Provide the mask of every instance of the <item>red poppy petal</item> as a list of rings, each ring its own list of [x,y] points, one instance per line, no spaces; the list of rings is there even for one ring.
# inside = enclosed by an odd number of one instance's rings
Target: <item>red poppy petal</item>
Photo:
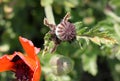
[[[22,45],[22,46],[29,57],[35,60],[36,53],[38,53],[40,49],[35,47],[34,46],[32,42],[32,41],[29,40],[20,36],[19,38],[20,42]]]
[[[39,60],[38,60],[36,68],[34,72],[32,81],[39,81],[40,80],[41,72],[41,68]]]
[[[25,56],[21,53],[19,52],[15,52],[15,54],[19,56],[30,68],[34,71],[36,67],[36,61],[27,56]]]
[[[13,70],[13,66],[14,64],[15,63],[11,62],[11,59],[15,56],[11,55],[5,55],[1,57],[0,58],[0,72],[11,70]]]

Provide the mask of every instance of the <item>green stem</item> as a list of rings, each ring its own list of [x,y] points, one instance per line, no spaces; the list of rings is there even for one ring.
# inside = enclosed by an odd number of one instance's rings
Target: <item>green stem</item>
[[[50,23],[55,25],[55,22],[53,13],[51,5],[48,5],[44,7],[45,13],[47,18]]]
[[[119,23],[120,23],[120,17],[118,16],[113,12],[109,10],[105,10],[104,13],[112,18],[114,19],[112,20],[114,20]]]

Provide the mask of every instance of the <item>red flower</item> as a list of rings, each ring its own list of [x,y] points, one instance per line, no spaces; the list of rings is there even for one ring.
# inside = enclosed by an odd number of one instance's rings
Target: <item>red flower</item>
[[[0,72],[11,70],[11,71],[15,72],[15,76],[16,76],[18,81],[39,81],[41,75],[41,71],[40,62],[37,56],[37,52],[38,53],[40,49],[35,47],[34,47],[33,43],[29,40],[22,37],[19,37],[19,40],[22,45],[22,46],[24,49],[26,53],[26,55],[24,55],[20,52],[16,52],[12,55],[5,55],[1,57],[0,58]]]

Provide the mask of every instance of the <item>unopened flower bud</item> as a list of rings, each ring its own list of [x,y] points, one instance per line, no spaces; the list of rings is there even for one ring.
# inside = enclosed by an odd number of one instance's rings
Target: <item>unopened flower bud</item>
[[[50,59],[50,63],[52,70],[52,72],[56,75],[61,76],[59,75],[63,75],[70,72],[73,68],[73,62],[70,58],[60,55],[56,55],[54,56]]]

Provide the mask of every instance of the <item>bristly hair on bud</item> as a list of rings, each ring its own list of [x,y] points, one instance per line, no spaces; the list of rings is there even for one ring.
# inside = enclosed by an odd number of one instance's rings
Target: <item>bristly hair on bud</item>
[[[66,41],[71,42],[76,38],[76,30],[74,24],[73,24],[68,21],[70,18],[70,13],[67,13],[60,23],[56,26],[55,24],[48,23],[50,22],[46,19],[48,18],[44,18],[44,24],[50,28],[49,34],[50,33],[51,34],[51,38],[50,38],[53,42],[54,40],[55,45],[53,49],[55,49],[53,51],[56,49],[57,45],[61,43],[62,41]]]

